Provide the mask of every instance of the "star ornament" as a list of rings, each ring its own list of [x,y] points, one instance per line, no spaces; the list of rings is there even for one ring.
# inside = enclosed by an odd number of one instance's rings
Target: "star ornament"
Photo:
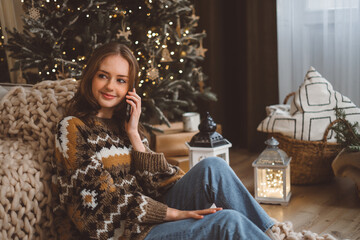
[[[196,55],[199,56],[205,57],[205,52],[209,50],[205,48],[203,48],[202,44],[200,44],[199,48],[196,49]]]
[[[201,18],[195,14],[195,9],[192,5],[192,16],[191,14],[190,18],[192,21],[196,21],[196,22]],[[197,24],[196,25],[197,27]]]

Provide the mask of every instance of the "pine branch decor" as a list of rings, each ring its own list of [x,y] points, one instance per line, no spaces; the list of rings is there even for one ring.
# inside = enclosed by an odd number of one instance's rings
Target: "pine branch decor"
[[[336,133],[336,134],[335,138],[340,145],[350,151],[360,151],[360,134],[358,130],[359,128],[359,122],[351,123],[347,120],[346,119],[346,115],[343,109],[337,108],[334,108],[336,116],[338,122],[330,128]]]

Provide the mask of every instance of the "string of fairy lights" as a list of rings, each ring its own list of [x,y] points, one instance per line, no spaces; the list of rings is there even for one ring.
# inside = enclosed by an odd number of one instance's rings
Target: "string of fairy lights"
[[[261,181],[259,182],[260,186],[257,187],[259,197],[269,197],[282,198],[284,197],[283,186],[283,172],[282,170],[272,169],[262,169],[259,171],[265,171],[262,173],[258,173],[260,176],[265,178],[265,181]]]
[[[138,75],[140,80],[138,85],[140,88],[147,84],[155,85],[165,79],[181,79],[185,66],[189,60],[188,55],[193,53],[197,57],[204,57],[207,50],[202,45],[202,36],[199,40],[200,43],[194,44],[195,38],[191,36],[195,31],[199,17],[195,15],[194,8],[192,15],[187,17],[189,20],[184,20],[180,21],[180,16],[175,16],[165,22],[161,27],[157,26],[151,26],[143,32],[143,36],[135,36],[136,29],[132,32],[133,28],[127,20],[135,14],[141,14],[146,18],[150,19],[154,16],[153,0],[137,1],[137,4],[131,4],[125,7],[122,5],[123,1],[118,1],[119,4],[110,9],[103,7],[104,1],[97,5],[94,1],[95,7],[91,9],[85,9],[82,5],[64,6],[61,0],[51,0],[39,1],[34,5],[35,0],[21,0],[21,2],[32,2],[28,12],[31,18],[40,20],[42,12],[40,8],[48,8],[59,11],[66,11],[72,14],[77,13],[89,21],[93,18],[97,17],[97,13],[106,13],[111,21],[117,21],[121,23],[121,27],[115,35],[116,39],[120,39],[125,40],[133,44],[135,50],[134,53],[140,65],[140,70]],[[87,58],[84,54],[79,54],[81,49],[75,45],[70,48],[61,50],[62,57],[55,62],[50,66],[39,72],[39,76],[46,75],[57,74],[57,77],[66,77],[66,72],[84,69]],[[63,46],[61,42],[54,43],[59,46]],[[164,9],[171,7],[165,4]],[[142,95],[146,96],[145,90]],[[81,69],[77,68],[81,65]]]

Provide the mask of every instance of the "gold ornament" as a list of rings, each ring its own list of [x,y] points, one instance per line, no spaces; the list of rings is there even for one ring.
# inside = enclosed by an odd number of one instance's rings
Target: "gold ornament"
[[[181,51],[180,55],[182,56],[180,57],[184,57],[188,55],[187,54],[185,51]]]

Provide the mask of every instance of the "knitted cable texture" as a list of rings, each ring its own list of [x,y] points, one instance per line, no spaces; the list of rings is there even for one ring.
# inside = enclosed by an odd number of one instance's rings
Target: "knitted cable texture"
[[[35,85],[30,89],[19,87],[12,88],[3,98],[0,102],[0,199],[0,239],[56,239],[55,231],[52,223],[53,219],[51,202],[52,198],[51,189],[52,168],[51,163],[54,152],[54,136],[56,124],[63,116],[63,109],[65,105],[73,96],[77,87],[77,82],[71,79],[55,81],[44,81]]]

